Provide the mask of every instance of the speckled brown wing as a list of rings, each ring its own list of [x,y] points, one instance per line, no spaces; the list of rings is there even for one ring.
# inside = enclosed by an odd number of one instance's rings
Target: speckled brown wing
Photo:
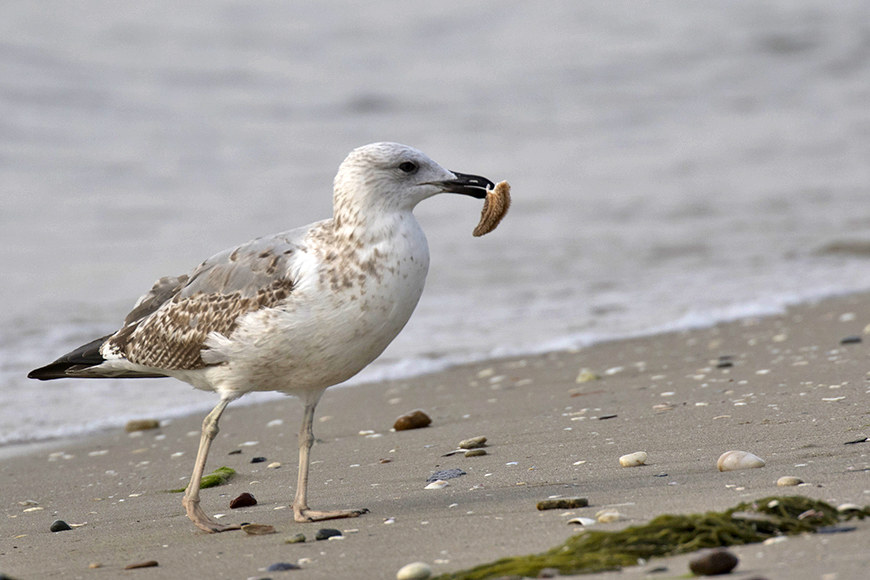
[[[264,308],[273,307],[290,296],[295,285],[289,274],[294,257],[305,249],[298,241],[300,232],[293,232],[256,240],[219,254],[202,263],[188,275],[175,278],[161,278],[149,293],[142,297],[125,320],[125,326],[107,340],[100,351],[106,358],[121,357],[133,363],[157,369],[176,370],[190,370],[206,367],[201,355],[206,338],[213,332],[230,337],[240,316]]]

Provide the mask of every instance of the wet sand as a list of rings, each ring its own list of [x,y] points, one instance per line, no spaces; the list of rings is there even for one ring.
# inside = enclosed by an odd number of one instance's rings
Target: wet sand
[[[870,436],[868,342],[841,344],[842,338],[864,335],[870,316],[870,295],[862,294],[796,307],[781,316],[736,321],[711,328],[599,344],[580,351],[487,361],[409,380],[330,389],[318,407],[309,500],[314,509],[365,507],[371,512],[357,519],[309,524],[294,524],[290,508],[296,476],[296,434],[302,411],[296,400],[227,409],[207,470],[226,465],[239,472],[228,485],[202,491],[206,512],[226,514],[222,521],[272,524],[279,533],[253,537],[239,531],[210,535],[197,531],[184,515],[179,496],[165,491],[185,485],[195,455],[202,416],[179,419],[131,436],[119,430],[73,441],[56,441],[0,461],[2,509],[0,570],[14,578],[258,578],[367,579],[391,578],[408,562],[425,561],[440,575],[503,557],[547,550],[578,531],[566,521],[614,505],[627,520],[595,527],[605,530],[645,522],[658,514],[726,509],[742,501],[784,494],[800,494],[837,504],[870,504],[870,442],[845,444]],[[843,580],[863,577],[870,562],[870,521],[848,533],[794,537],[780,543],[734,548],[741,560],[734,578]],[[669,568],[649,577],[666,578],[687,574],[685,555],[593,577],[645,578],[653,567]],[[715,470],[718,456],[731,448],[752,452],[767,461],[765,468],[722,473]],[[535,502],[553,496],[587,496],[589,508],[537,512]],[[389,430],[397,416],[421,408],[434,420],[428,428],[398,432]],[[479,457],[445,456],[460,440],[480,435],[488,437],[487,454]],[[442,490],[423,490],[434,471],[454,468],[467,472]],[[646,466],[620,468],[618,457],[636,450],[649,453]],[[244,491],[254,494],[259,505],[230,511],[229,501]],[[323,526],[344,530],[344,540],[314,541],[315,531]],[[798,476],[810,485],[777,488],[775,481],[784,474]],[[302,571],[265,572],[275,562],[297,563]],[[48,531],[55,519],[82,525],[64,533]],[[122,572],[127,564],[156,559],[158,567]],[[302,532],[309,539],[303,544],[284,544],[284,538]],[[577,383],[581,369],[588,369],[602,379]]]

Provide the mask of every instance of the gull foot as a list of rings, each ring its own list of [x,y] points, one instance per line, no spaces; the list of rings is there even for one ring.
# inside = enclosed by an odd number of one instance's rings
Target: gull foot
[[[308,509],[296,509],[294,506],[294,518],[296,522],[305,523],[332,519],[353,518],[369,512],[366,508],[360,509],[336,510],[330,511],[320,511]]]
[[[232,530],[238,530],[242,528],[239,524],[220,524],[210,519],[200,506],[198,501],[189,500],[185,498],[182,503],[183,503],[189,518],[198,528],[206,532],[215,533]]]

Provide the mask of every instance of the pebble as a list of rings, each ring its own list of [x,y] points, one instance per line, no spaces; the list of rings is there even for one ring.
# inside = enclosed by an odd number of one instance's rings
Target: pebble
[[[600,523],[611,523],[619,521],[626,519],[617,510],[609,509],[605,509],[607,510],[602,510],[596,513],[596,520]]]
[[[765,467],[765,461],[751,453],[743,451],[733,450],[724,453],[720,456],[717,462],[717,467],[720,472],[731,471]]]
[[[429,565],[423,562],[414,562],[404,566],[397,572],[396,576],[397,580],[426,580],[432,576],[432,570]]]
[[[581,369],[575,381],[578,384],[599,380],[602,378],[588,369],[583,368],[585,369]]]
[[[282,466],[283,465],[279,462],[272,462],[266,467],[272,469],[276,469]]]
[[[92,562],[88,564],[89,569],[97,569],[102,567],[104,565],[100,562]]]
[[[241,526],[241,529],[246,533],[250,535],[266,535],[276,533],[276,529],[272,525],[248,523]]]
[[[427,490],[438,490],[448,486],[450,484],[446,481],[442,480],[435,480],[428,484],[424,489]]]
[[[482,456],[487,454],[487,451],[483,449],[470,449],[466,451],[465,451],[464,455],[465,457],[469,457]]]
[[[257,457],[253,457],[250,461],[250,463],[261,463],[266,461],[267,460],[265,457],[259,456]]]
[[[647,453],[640,451],[621,456],[619,460],[620,465],[624,467],[630,467],[639,466],[644,464],[648,457]]]
[[[303,533],[298,533],[293,536],[287,537],[284,539],[284,543],[287,544],[303,543],[307,540]]]
[[[55,520],[50,527],[50,532],[58,532],[72,530],[72,529],[66,521],[60,520]]]
[[[129,570],[141,568],[155,567],[160,566],[156,560],[150,560],[131,564],[125,566],[124,570]]]
[[[703,553],[689,561],[689,568],[695,575],[708,576],[726,574],[735,568],[738,563],[738,559],[734,554],[727,550],[723,549],[714,549]]]
[[[460,449],[464,449],[468,450],[473,449],[484,447],[488,438],[484,436],[478,436],[471,438],[467,439],[460,442],[458,446]]]
[[[295,564],[286,562],[278,562],[267,567],[266,570],[270,572],[277,571],[284,571],[301,569],[301,567]]]
[[[319,541],[322,540],[326,540],[332,537],[342,536],[342,532],[340,530],[327,528],[323,528],[316,531],[315,539]]]
[[[228,453],[228,455],[232,455],[241,454],[243,450],[239,449],[234,449]]]
[[[588,499],[583,497],[575,497],[571,498],[563,498],[540,500],[536,505],[537,509],[541,511],[552,509],[572,509],[585,507],[589,505]]]
[[[432,482],[438,480],[446,480],[466,475],[466,472],[457,468],[452,469],[437,471],[427,478],[426,482]]]
[[[131,420],[126,423],[125,430],[128,433],[156,429],[160,427],[159,421],[155,419],[141,419],[139,420]]]
[[[400,416],[396,420],[393,427],[396,431],[408,430],[426,427],[432,422],[430,417],[421,410],[415,410],[411,412]]]
[[[232,500],[229,505],[230,509],[234,509],[253,506],[257,505],[257,501],[251,493],[244,492]]]
[[[844,345],[849,344],[856,344],[862,342],[862,337],[856,335],[854,336],[848,336],[841,339],[840,343]]]
[[[541,579],[552,578],[556,578],[560,576],[558,569],[554,568],[542,568],[537,574],[536,578]]]
[[[793,476],[783,476],[778,479],[776,483],[777,486],[796,486],[802,484],[803,480],[797,477]]]

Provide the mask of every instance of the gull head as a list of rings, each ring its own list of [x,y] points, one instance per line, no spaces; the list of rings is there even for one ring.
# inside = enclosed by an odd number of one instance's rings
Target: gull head
[[[352,151],[342,163],[334,180],[334,205],[336,211],[411,211],[420,201],[440,193],[454,193],[467,195],[480,199],[486,197],[486,190],[495,187],[491,181],[483,177],[453,172],[442,167],[419,150],[397,143],[381,142],[360,147]]]

